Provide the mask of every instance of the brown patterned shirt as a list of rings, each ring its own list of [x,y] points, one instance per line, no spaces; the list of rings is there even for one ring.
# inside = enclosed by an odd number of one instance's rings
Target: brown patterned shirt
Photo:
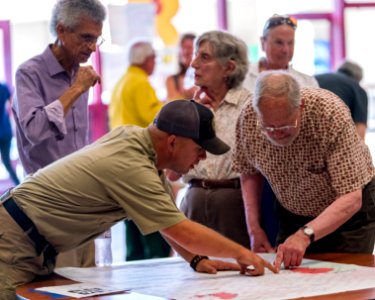
[[[259,172],[268,180],[281,204],[290,211],[299,215],[316,217],[338,197],[361,188],[374,177],[375,171],[368,148],[361,140],[357,133],[349,111],[344,102],[332,93],[318,88],[301,88],[301,96],[304,101],[304,108],[302,117],[300,134],[291,145],[285,147],[275,146],[269,142],[256,125],[256,114],[251,105],[251,101],[245,105],[239,117],[236,128],[236,145],[233,151],[234,170],[246,174],[253,174]]]

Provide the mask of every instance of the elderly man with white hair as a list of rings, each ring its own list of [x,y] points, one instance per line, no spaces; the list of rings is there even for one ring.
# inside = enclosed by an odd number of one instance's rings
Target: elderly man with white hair
[[[151,123],[163,104],[158,99],[154,89],[151,85],[148,78],[154,71],[155,63],[155,51],[150,42],[139,40],[130,44],[129,51],[129,66],[127,70],[114,87],[109,108],[109,124],[111,129],[123,125],[135,125],[145,128]],[[136,260],[169,256],[171,249],[167,242],[161,236],[158,232],[143,236],[132,220],[126,220],[126,260]]]
[[[234,169],[241,174],[241,187],[243,193],[248,230],[251,236],[252,250],[256,252],[269,252],[276,251],[275,268],[280,269],[282,262],[286,268],[300,265],[305,253],[327,253],[332,252],[355,253],[373,253],[375,238],[375,171],[369,150],[357,134],[348,109],[341,99],[326,90],[317,88],[301,88],[293,76],[284,71],[264,71],[257,79],[253,97],[243,108],[237,122],[234,155]],[[276,249],[270,249],[268,240],[259,222],[259,210],[262,177],[268,180],[277,197],[277,211],[280,223]]]
[[[155,52],[151,44],[146,41],[138,41],[132,43],[129,49],[129,66],[126,72],[120,79],[115,86],[112,92],[111,101],[109,107],[109,118],[110,128],[112,129],[120,125],[129,124],[136,125],[142,127],[147,127],[152,121],[156,114],[160,110],[162,103],[158,100],[155,91],[147,78],[154,72],[155,62]]]

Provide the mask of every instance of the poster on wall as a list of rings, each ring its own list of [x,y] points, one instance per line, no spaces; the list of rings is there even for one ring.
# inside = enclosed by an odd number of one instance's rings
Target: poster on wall
[[[112,44],[116,44],[122,46],[126,46],[130,41],[141,37],[150,40],[154,39],[155,31],[155,23],[156,7],[154,3],[129,3],[124,5],[108,5],[108,16],[110,28],[110,32]]]

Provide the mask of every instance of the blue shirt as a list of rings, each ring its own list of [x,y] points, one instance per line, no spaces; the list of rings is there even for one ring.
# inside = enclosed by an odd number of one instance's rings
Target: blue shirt
[[[368,97],[366,92],[360,85],[357,81],[345,74],[340,72],[332,73],[320,74],[315,76],[318,82],[320,87],[328,90],[334,93],[338,96],[343,100],[350,110],[354,123],[362,123],[367,124],[368,106]]]
[[[12,131],[8,113],[6,109],[6,104],[10,99],[10,92],[8,88],[5,84],[0,84],[0,139],[6,140],[7,139],[11,139],[12,135]]]
[[[75,102],[65,116],[64,115],[62,103],[57,99],[73,84],[76,72],[70,74],[61,66],[48,45],[43,53],[32,58],[21,65],[16,72],[16,85],[13,109],[16,123],[17,143],[20,158],[26,173],[32,173],[45,166],[79,149],[88,144],[88,92],[81,95]]]

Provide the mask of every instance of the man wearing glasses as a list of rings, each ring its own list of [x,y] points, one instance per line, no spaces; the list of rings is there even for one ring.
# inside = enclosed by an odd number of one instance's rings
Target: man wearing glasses
[[[54,43],[47,46],[44,52],[28,60],[19,67],[16,73],[16,88],[13,108],[16,124],[18,149],[23,168],[27,174],[34,173],[39,169],[83,147],[88,144],[88,92],[90,88],[100,81],[100,77],[91,66],[80,66],[81,63],[87,62],[90,56],[103,41],[101,37],[103,21],[106,15],[104,6],[97,0],[58,0],[54,7],[50,24],[50,29],[56,38]],[[93,265],[94,259],[94,248],[92,243],[86,250],[80,249],[76,254],[70,253],[65,255],[65,259],[59,258],[59,266],[86,266]]]
[[[368,148],[362,141],[357,133],[349,111],[341,99],[323,89],[311,88],[300,88],[296,80],[285,71],[266,71],[257,78],[253,99],[243,109],[237,123],[236,144],[234,151],[234,169],[241,173],[241,184],[244,197],[248,228],[251,238],[252,250],[256,252],[273,252],[269,242],[259,223],[260,194],[263,176],[268,180],[278,199],[277,210],[280,226],[277,241],[275,266],[279,269],[283,263],[286,268],[300,265],[305,252],[315,253],[338,252],[372,253],[375,239],[375,171]]]
[[[295,41],[295,31],[297,27],[297,20],[292,17],[279,15],[275,14],[267,20],[264,26],[262,35],[260,39],[262,49],[265,53],[265,57],[261,58],[258,62],[250,64],[248,73],[244,81],[243,86],[253,92],[256,79],[261,72],[268,70],[284,70],[295,77],[301,86],[307,86],[318,87],[318,84],[314,77],[308,75],[295,70],[290,63],[293,57]],[[278,228],[278,221],[275,212],[267,209],[268,206],[274,206],[276,199],[267,181],[265,182],[263,190],[263,197],[264,203],[262,207],[262,224],[273,247],[274,246]]]

